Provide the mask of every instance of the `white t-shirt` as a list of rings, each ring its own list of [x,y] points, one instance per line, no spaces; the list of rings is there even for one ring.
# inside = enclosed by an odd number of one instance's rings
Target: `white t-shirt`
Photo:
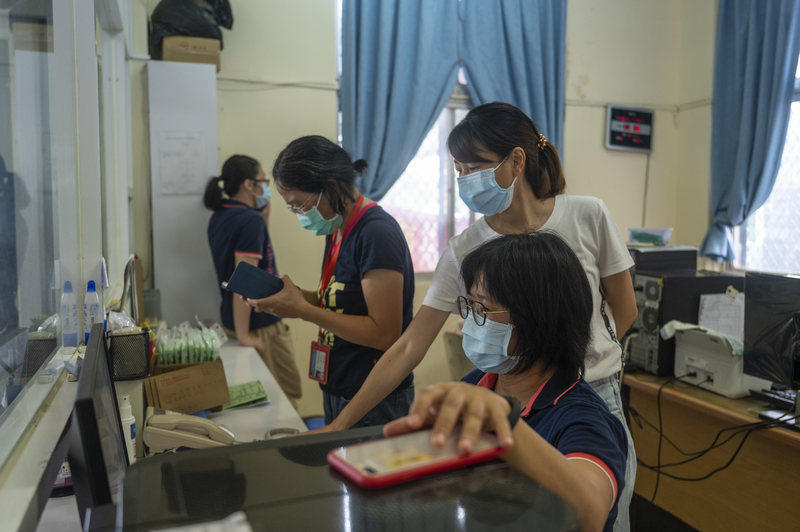
[[[621,369],[621,346],[611,338],[601,312],[602,296],[600,290],[600,280],[630,268],[634,263],[609,210],[602,201],[593,197],[560,195],[556,196],[552,215],[539,230],[552,231],[565,240],[577,255],[584,268],[593,294],[592,339],[585,362],[587,382],[592,382],[612,375]],[[489,227],[485,218],[481,218],[460,234],[450,239],[448,246],[438,263],[423,304],[435,309],[457,314],[456,298],[467,293],[459,274],[461,262],[468,253],[483,243],[501,236]],[[616,332],[616,327],[611,309],[606,302],[605,309],[610,325]]]

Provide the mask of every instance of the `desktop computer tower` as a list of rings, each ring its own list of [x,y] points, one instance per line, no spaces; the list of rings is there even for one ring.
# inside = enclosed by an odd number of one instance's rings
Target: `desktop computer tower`
[[[630,363],[635,366],[648,372],[661,376],[674,374],[675,344],[674,338],[665,341],[660,335],[660,330],[663,325],[672,320],[696,324],[698,320],[700,295],[707,294],[724,293],[729,285],[740,291],[744,291],[745,277],[715,274],[704,274],[693,271],[680,270],[663,273],[647,272],[637,272],[633,281],[638,311],[638,315],[628,334],[636,334],[630,341]]]

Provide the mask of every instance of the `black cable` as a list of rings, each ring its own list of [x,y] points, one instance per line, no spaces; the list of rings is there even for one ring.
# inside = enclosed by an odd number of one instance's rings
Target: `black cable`
[[[669,379],[660,386],[657,395],[657,405],[659,424],[659,439],[657,455],[658,468],[654,492],[650,502],[654,503],[658,490],[661,472],[661,451],[663,439],[663,423],[661,407],[661,395],[664,388],[667,384],[685,377],[693,375],[691,373],[678,377],[673,377]]]
[[[691,458],[683,461],[670,464],[662,465],[661,468],[677,466],[696,460],[709,452],[726,444],[739,434],[748,430],[757,430],[763,428],[772,428],[772,425],[778,426],[800,416],[800,415],[782,419],[787,415],[786,414],[775,420],[768,420],[740,425],[721,429],[710,446],[700,451],[688,453],[681,450],[665,436],[664,437],[667,441],[671,443],[675,449],[685,456],[691,456]],[[723,441],[718,443],[716,442],[723,433],[732,430],[736,431]],[[648,425],[657,430],[650,422],[642,418]],[[654,466],[643,465],[648,468],[655,470]]]
[[[649,176],[650,156],[650,152],[647,155],[646,169],[644,189],[643,200],[642,227],[645,227],[647,204],[646,206],[649,184]]]
[[[701,477],[692,478],[682,477],[658,470],[656,474],[662,474],[667,477],[680,481],[695,482],[705,480],[730,466],[738,454],[747,439],[754,431],[766,428],[772,428],[768,425],[780,425],[786,423],[786,421],[776,422],[767,422],[767,424],[754,427],[747,430],[743,430],[736,433],[746,432],[745,436],[739,444],[736,450],[726,464]],[[656,468],[645,463],[637,458],[637,463],[646,468],[652,470],[656,470]],[[794,417],[800,417],[800,415]],[[675,465],[679,464],[671,464]]]

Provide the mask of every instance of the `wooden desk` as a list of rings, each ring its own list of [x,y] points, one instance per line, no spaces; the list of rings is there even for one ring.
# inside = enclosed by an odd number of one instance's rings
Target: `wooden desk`
[[[731,465],[706,480],[695,482],[678,481],[661,475],[655,503],[691,526],[702,531],[734,530],[799,530],[800,520],[800,433],[785,428],[769,428],[752,432]],[[696,452],[708,447],[721,429],[758,421],[757,412],[764,409],[762,403],[749,398],[735,400],[673,382],[665,387],[661,395],[663,433],[685,452]],[[630,407],[654,425],[658,427],[657,392],[664,380],[648,376],[626,375],[623,382],[630,387]],[[727,464],[745,434],[734,436],[730,442],[687,464],[662,470],[676,476],[692,478],[700,477]],[[631,430],[638,458],[649,465],[657,465],[658,431],[644,424],[640,427],[631,411]],[[655,487],[656,473],[639,464],[634,492],[650,501]],[[665,440],[662,444],[661,465],[687,459]]]

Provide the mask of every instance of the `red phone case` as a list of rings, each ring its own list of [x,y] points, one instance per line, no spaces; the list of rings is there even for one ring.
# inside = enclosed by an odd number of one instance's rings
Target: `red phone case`
[[[509,449],[498,446],[462,455],[454,456],[424,464],[411,468],[375,475],[366,475],[335,454],[338,449],[331,450],[327,456],[328,463],[338,471],[359,486],[366,488],[379,488],[393,485],[426,476],[472,465],[501,457],[509,452]]]

